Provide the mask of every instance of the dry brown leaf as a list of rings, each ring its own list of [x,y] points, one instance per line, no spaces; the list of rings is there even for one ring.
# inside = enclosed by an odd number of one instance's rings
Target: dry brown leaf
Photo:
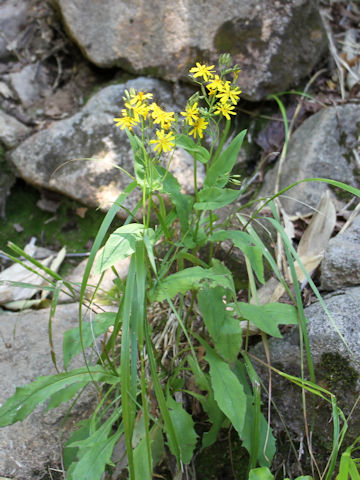
[[[324,250],[330,238],[336,223],[336,212],[335,207],[330,197],[330,192],[326,190],[320,201],[316,212],[313,216],[300,241],[297,252],[302,264],[310,276],[320,264],[322,260]],[[279,300],[286,290],[281,283],[275,278],[271,278],[264,286],[259,289],[258,294],[258,300],[260,304],[275,302]],[[299,282],[303,282],[306,276],[299,264],[295,261],[295,269]],[[286,273],[291,279],[289,268]]]
[[[21,301],[27,300],[34,296],[37,292],[41,291],[41,286],[47,284],[47,281],[39,275],[30,271],[20,264],[15,263],[0,273],[0,304],[10,309],[18,309]],[[66,249],[64,248],[56,255],[52,255],[42,260],[42,265],[46,267],[50,267],[53,271],[57,272],[66,254]],[[25,252],[36,258],[36,247],[34,243],[34,238],[25,247]],[[50,292],[43,290],[40,299],[25,305],[31,306],[45,299]],[[18,287],[8,282],[18,282],[30,284],[37,288],[32,288]],[[30,262],[26,260],[23,263],[43,275],[44,273],[42,270],[36,267]]]

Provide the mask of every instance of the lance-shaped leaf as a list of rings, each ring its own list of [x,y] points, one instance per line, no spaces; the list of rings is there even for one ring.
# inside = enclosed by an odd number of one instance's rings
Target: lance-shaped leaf
[[[237,377],[230,368],[229,364],[223,361],[208,345],[204,343],[206,351],[206,359],[210,366],[210,376],[212,388],[214,392],[214,397],[219,407],[231,422],[241,438],[244,425],[247,406],[247,399],[242,385]]]
[[[196,210],[214,210],[220,208],[229,204],[235,201],[240,194],[239,190],[219,188],[214,186],[213,187],[205,188],[200,191],[198,197],[198,202],[193,205]]]
[[[22,421],[34,410],[37,405],[42,403],[66,387],[79,382],[83,387],[92,381],[99,381],[110,384],[114,384],[120,382],[120,377],[113,375],[101,366],[95,366],[88,369],[84,367],[72,371],[51,376],[39,377],[31,383],[23,387],[18,387],[14,395],[7,400],[0,409],[0,427],[12,424],[18,421]],[[63,397],[64,401],[69,399]]]
[[[89,430],[89,434],[84,438],[73,441],[74,437],[66,445],[67,449],[76,449],[77,461],[72,462],[66,476],[67,480],[75,480],[79,479],[86,480],[101,480],[107,463],[111,465],[111,456],[115,445],[122,433],[122,427],[117,427],[117,432],[111,435],[116,421],[120,415],[120,411],[115,411],[101,426],[94,431]]]
[[[194,429],[194,422],[190,414],[185,411],[180,403],[176,402],[170,395],[166,402],[169,409],[169,413],[174,426],[176,436],[180,447],[181,461],[188,465],[192,458],[194,449],[197,441],[197,435]]]
[[[252,239],[250,235],[245,232],[234,230],[218,230],[211,236],[209,240],[217,242],[219,241],[223,241],[228,239],[232,241],[236,247],[238,247],[248,259],[258,279],[261,283],[265,283],[264,276],[264,269],[262,257],[262,250],[258,247],[252,245]]]
[[[233,168],[235,164],[245,136],[247,130],[244,130],[235,137],[229,145],[221,154],[209,168],[204,182],[204,185],[208,187],[214,186],[221,187],[225,186],[228,181],[230,173]]]
[[[283,338],[278,328],[278,325],[283,324],[285,325],[298,323],[298,313],[296,307],[292,305],[279,303],[271,303],[263,305],[254,305],[243,302],[238,302],[237,305],[243,317],[254,324],[261,330],[274,337]]]
[[[182,148],[192,155],[195,159],[205,164],[209,161],[209,154],[208,150],[199,144],[195,143],[193,139],[186,135],[183,134],[176,137],[176,146]]]
[[[236,359],[242,344],[242,331],[239,320],[235,319],[232,312],[226,310],[226,306],[223,301],[224,290],[218,287],[201,290],[198,294],[198,305],[205,324],[213,340],[214,344],[216,350],[222,358],[231,363]]]
[[[135,250],[136,241],[141,239],[143,235],[145,227],[141,224],[134,223],[125,225],[115,230],[110,236],[102,250],[99,252],[97,261],[94,270],[94,274],[99,274],[114,265],[118,261],[126,258],[133,254]]]
[[[226,273],[215,266],[208,269],[197,266],[195,267],[187,268],[165,278],[164,280],[160,281],[153,291],[151,296],[154,301],[162,301],[168,298],[173,298],[178,293],[184,294],[189,290],[200,288],[200,287],[206,280],[211,285],[215,286],[218,285],[222,286],[226,289],[233,290],[233,281],[230,273]]]

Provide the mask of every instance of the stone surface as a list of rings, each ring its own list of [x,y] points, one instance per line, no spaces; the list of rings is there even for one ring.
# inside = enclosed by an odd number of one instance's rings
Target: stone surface
[[[6,60],[13,54],[12,52],[16,51],[17,41],[25,29],[27,23],[29,6],[30,1],[24,0],[2,0],[0,3],[0,60]]]
[[[100,280],[101,282],[94,301],[97,305],[99,303],[104,307],[102,300],[104,300],[109,307],[109,300],[107,295],[110,290],[114,288],[114,279],[117,278],[124,280],[127,276],[130,263],[130,256],[124,259],[119,261],[114,264],[115,270],[116,268],[117,276],[112,269],[108,269],[102,274],[95,275],[93,272],[93,268],[87,282],[86,297],[91,298]],[[65,278],[66,281],[71,283],[77,294],[80,289],[79,285],[81,285],[88,260],[87,258],[77,265],[73,271]],[[73,301],[72,297],[64,291],[59,293],[58,302],[61,303],[68,303]],[[95,259],[94,265],[95,267],[97,259]]]
[[[334,290],[348,286],[359,285],[360,281],[360,216],[357,216],[349,227],[342,233],[331,239],[324,253],[324,257],[321,266],[321,288],[325,290]]]
[[[307,327],[312,356],[315,365],[319,364],[322,355],[329,352],[336,353],[349,360],[352,366],[360,372],[360,333],[358,312],[360,307],[360,287],[351,287],[323,297],[333,320],[330,320],[318,301],[303,309],[308,322]],[[283,339],[270,338],[269,343],[274,366],[281,367],[285,372],[289,368],[295,370],[299,368],[300,350],[298,340],[297,328],[293,327],[290,333],[285,334]],[[259,351],[263,348],[257,345],[254,350]],[[336,329],[343,335],[344,342],[340,337]],[[333,322],[337,325],[335,329]]]
[[[303,77],[308,75],[326,48],[325,36],[317,5],[313,0],[268,0],[260,2],[256,0],[232,0],[224,2],[218,0],[179,2],[175,0],[143,0],[135,3],[124,0],[54,0],[61,12],[67,31],[88,59],[100,67],[118,66],[135,73],[149,74],[173,81],[187,78],[189,68],[200,60],[216,64],[220,53],[229,52],[242,69],[241,84],[246,95],[252,99],[264,98],[268,93],[282,91],[295,84]]]
[[[62,423],[70,405],[65,404],[44,414],[45,407],[39,407],[23,421],[0,429],[0,475],[19,480],[38,480],[49,477],[48,468],[60,468]],[[55,374],[56,372],[51,360],[48,339],[48,330],[49,310],[40,310],[38,311],[26,311],[14,314],[0,313],[0,329],[2,336],[0,347],[0,368],[1,372],[0,387],[0,402],[2,403],[15,392],[15,387],[24,385],[32,381],[38,376]],[[62,339],[64,331],[77,325],[78,305],[72,304],[58,306],[52,324],[53,338],[58,365],[62,367]],[[65,429],[68,433],[77,422],[89,415],[96,404],[96,396],[91,386],[75,406],[65,424]],[[74,365],[81,366],[81,359]]]
[[[360,287],[352,287],[324,297],[325,304],[348,347],[347,348],[318,301],[306,308],[304,312],[308,322],[307,328],[317,383],[334,393],[345,416],[349,414],[360,391],[360,379],[356,380],[356,375],[360,373],[360,330],[359,325]],[[279,439],[284,432],[283,420],[297,446],[305,441],[304,422],[302,408],[301,389],[289,381],[273,372],[272,377],[272,399],[283,417],[281,422],[275,411],[272,412],[272,425]],[[332,438],[331,405],[308,392],[306,396],[308,421],[312,423],[314,456],[321,465],[326,461],[331,450]],[[301,353],[297,326],[292,328],[282,339],[272,338],[268,341],[272,366],[291,375],[300,376]],[[351,443],[358,434],[360,427],[360,412],[357,408],[353,413],[346,439],[347,445]],[[251,349],[251,353],[266,362],[263,346],[261,342]],[[268,370],[255,361],[253,362],[266,386],[268,383]],[[296,467],[296,463],[289,459],[289,463]],[[310,378],[305,367],[306,379]],[[294,471],[294,477],[300,473]]]
[[[0,110],[0,141],[5,147],[10,148],[17,146],[26,135],[30,134],[31,130],[13,117],[9,116],[4,112]]]
[[[162,81],[141,77],[122,84],[115,84],[103,89],[92,97],[80,112],[70,118],[53,123],[46,129],[28,138],[9,155],[9,159],[19,176],[33,185],[50,189],[69,196],[88,205],[108,209],[131,180],[127,175],[117,169],[114,163],[133,174],[133,159],[130,144],[125,132],[114,126],[113,118],[119,116],[123,103],[124,90],[132,87],[137,89],[155,93],[154,97],[165,109],[179,111],[184,107],[187,100],[177,93],[176,104],[171,87]],[[189,190],[192,179],[192,160],[188,154],[178,152],[174,164],[175,174],[181,172],[179,179],[184,190]],[[140,191],[135,191],[124,203],[125,207],[132,209],[137,203],[140,197]],[[199,169],[199,179],[203,174],[202,165]],[[128,213],[121,211],[125,218]]]
[[[37,101],[40,97],[45,96],[50,93],[49,80],[45,69],[41,65],[40,63],[32,63],[27,65],[19,71],[9,75],[10,84],[24,107],[28,107]]]
[[[323,109],[306,120],[294,133],[290,139],[287,156],[280,173],[280,189],[284,188],[299,180],[320,177],[339,181],[358,187],[360,183],[356,159],[360,153],[360,144],[359,140],[360,130],[360,106],[356,104],[347,104]],[[289,214],[308,213],[317,205],[324,191],[329,187],[324,183],[307,182],[296,186],[287,192],[281,200],[282,205]],[[261,194],[266,195],[273,194],[277,175],[277,166],[266,175],[263,188]]]

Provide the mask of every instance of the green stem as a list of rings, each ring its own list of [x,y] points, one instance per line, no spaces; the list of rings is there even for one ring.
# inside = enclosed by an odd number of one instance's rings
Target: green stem
[[[198,195],[197,178],[197,164],[196,155],[195,153],[193,157],[194,165],[194,189],[196,202],[200,201],[199,200]]]
[[[212,210],[209,210],[209,221],[210,235],[212,235],[213,231],[213,219],[214,219]],[[214,246],[214,242],[212,241],[210,242],[209,259],[209,264],[210,264],[213,257]]]
[[[231,120],[226,120],[226,124],[223,132],[221,136],[220,141],[215,153],[214,157],[212,161],[212,164],[214,164],[218,158],[223,148],[225,142],[228,136],[230,128],[231,122]]]

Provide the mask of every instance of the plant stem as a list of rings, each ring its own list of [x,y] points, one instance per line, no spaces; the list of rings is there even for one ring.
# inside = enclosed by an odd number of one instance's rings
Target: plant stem
[[[212,161],[212,164],[214,164],[217,160],[221,152],[225,142],[228,136],[229,131],[231,123],[231,120],[226,120],[226,124],[222,135],[221,136],[220,141],[215,153],[214,157]]]

